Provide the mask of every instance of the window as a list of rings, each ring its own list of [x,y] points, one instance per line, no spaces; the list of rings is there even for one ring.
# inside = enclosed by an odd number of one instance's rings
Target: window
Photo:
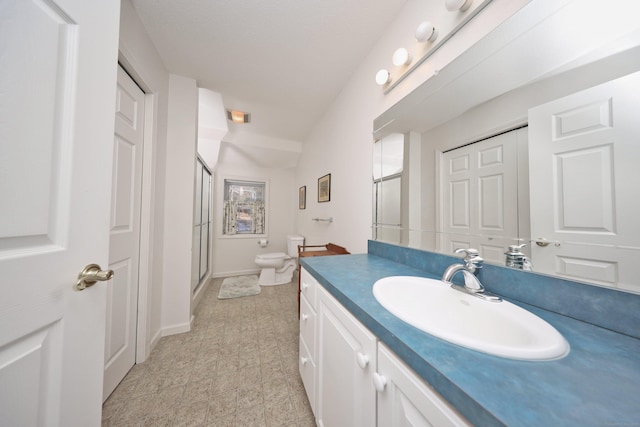
[[[224,205],[223,228],[223,234],[227,235],[248,234],[265,234],[265,204],[266,182],[260,182],[232,180],[224,179]]]

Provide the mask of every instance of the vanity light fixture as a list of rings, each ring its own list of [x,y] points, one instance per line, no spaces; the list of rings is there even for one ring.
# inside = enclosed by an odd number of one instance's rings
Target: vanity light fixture
[[[433,24],[429,21],[423,21],[417,26],[415,33],[415,37],[418,42],[432,42],[436,40],[437,36],[437,31]]]
[[[445,0],[445,6],[448,11],[453,12],[458,11],[463,12],[467,10],[471,5],[473,1],[474,0]]]
[[[392,57],[392,61],[395,66],[397,66],[408,65],[411,61],[411,57],[407,49],[403,48],[398,48],[394,53]]]
[[[377,84],[381,86],[382,86],[389,82],[390,80],[390,73],[385,69],[380,69],[376,74],[375,79]]]
[[[250,121],[250,113],[246,113],[238,110],[227,110],[227,118],[234,123],[242,124],[251,122]]]

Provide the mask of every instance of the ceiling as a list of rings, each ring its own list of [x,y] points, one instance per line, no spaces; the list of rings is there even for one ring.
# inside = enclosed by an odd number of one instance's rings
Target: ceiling
[[[271,141],[278,140],[303,142],[313,126],[323,114],[407,0],[220,0],[131,0],[169,72],[195,79],[200,86],[221,93],[226,108],[251,112],[251,123],[244,125],[229,124],[229,133],[224,139],[232,142],[236,133],[260,135]]]

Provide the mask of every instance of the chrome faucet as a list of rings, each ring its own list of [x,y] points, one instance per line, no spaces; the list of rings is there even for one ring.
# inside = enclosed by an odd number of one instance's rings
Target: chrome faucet
[[[504,253],[506,257],[505,260],[505,266],[530,271],[532,270],[532,265],[531,260],[520,250],[527,245],[523,244],[520,245],[509,245],[507,252]]]
[[[482,268],[483,258],[479,257],[479,252],[475,249],[458,248],[453,252],[457,253],[465,253],[463,260],[465,264],[451,264],[444,272],[441,280],[446,283],[450,283],[453,289],[493,302],[500,302],[502,298],[486,293],[484,287],[475,274],[478,269]],[[454,275],[461,271],[464,278],[464,286],[453,284],[451,281]]]

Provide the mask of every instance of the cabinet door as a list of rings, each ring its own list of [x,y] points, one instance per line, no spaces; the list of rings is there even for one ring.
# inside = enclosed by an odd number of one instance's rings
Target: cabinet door
[[[316,402],[317,409],[316,418],[319,426],[334,427],[375,426],[375,390],[371,379],[376,367],[376,338],[323,288],[319,286],[317,290],[318,371]]]
[[[299,371],[312,411],[316,415],[316,383],[317,367],[304,340],[300,336],[299,347]]]
[[[316,351],[317,346],[316,323],[317,316],[314,305],[307,299],[315,296],[315,291],[318,283],[310,276],[308,272],[302,269],[301,284],[306,286],[300,288],[305,290],[301,293],[300,306],[300,314],[299,327],[300,331],[299,340],[299,371],[313,412],[316,413],[316,408],[315,397],[317,368],[316,363],[317,358]]]
[[[300,339],[304,341],[307,347],[311,357],[315,360],[317,359],[316,350],[316,320],[317,316],[315,311],[305,297],[302,295],[300,307],[300,318],[299,323],[300,335]]]
[[[436,392],[421,379],[402,361],[384,345],[381,342],[378,346],[377,364],[378,364],[377,372],[373,374],[373,381],[378,391],[377,410],[377,426],[388,426],[425,426],[443,427],[454,426],[471,426],[468,422]]]

